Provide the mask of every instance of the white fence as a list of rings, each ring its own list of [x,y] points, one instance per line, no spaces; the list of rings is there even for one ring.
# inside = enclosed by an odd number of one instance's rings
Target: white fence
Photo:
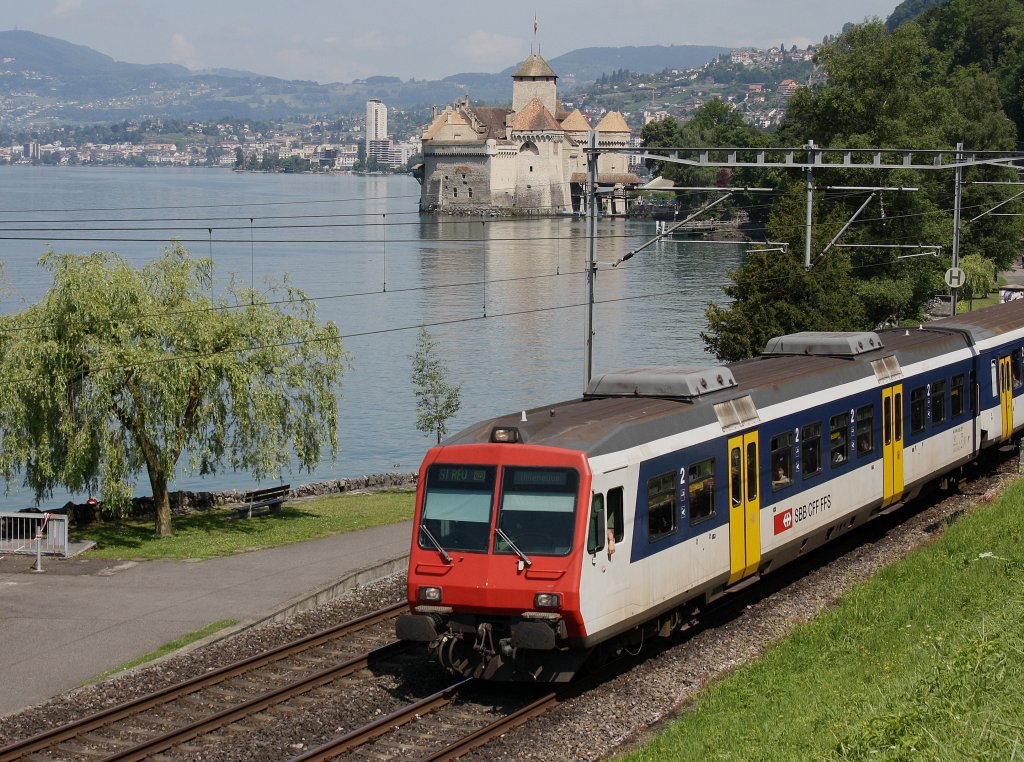
[[[68,520],[66,515],[38,513],[0,512],[0,553],[10,553],[35,555],[39,552],[46,555],[68,557]]]

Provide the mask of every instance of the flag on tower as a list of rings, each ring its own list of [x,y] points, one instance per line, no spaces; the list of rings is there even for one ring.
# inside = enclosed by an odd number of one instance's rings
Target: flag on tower
[[[535,13],[535,17],[533,25],[534,34],[536,35],[538,31],[538,22],[536,14]]]

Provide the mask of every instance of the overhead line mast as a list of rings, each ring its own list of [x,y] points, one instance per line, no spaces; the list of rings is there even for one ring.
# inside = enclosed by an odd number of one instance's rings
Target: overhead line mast
[[[955,178],[952,265],[946,276],[952,291],[951,309],[955,313],[960,282],[959,253],[962,171],[964,167],[986,166],[1021,167],[1024,163],[1024,154],[999,151],[965,151],[960,142],[955,149],[823,148],[810,139],[804,146],[785,148],[688,147],[647,147],[638,152],[633,147],[597,147],[596,132],[591,131],[589,144],[585,151],[588,163],[587,202],[587,310],[585,322],[584,367],[584,392],[589,385],[592,375],[594,281],[596,266],[597,161],[601,153],[626,153],[638,159],[672,163],[695,167],[726,168],[778,168],[804,170],[806,175],[807,206],[805,228],[805,268],[812,268],[811,239],[813,216],[813,170],[818,169],[932,170],[955,169]],[[863,188],[870,191],[892,190],[888,188]],[[837,236],[826,249],[836,245]]]

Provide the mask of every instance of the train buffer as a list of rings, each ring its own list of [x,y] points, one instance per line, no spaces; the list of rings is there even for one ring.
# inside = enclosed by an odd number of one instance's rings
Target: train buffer
[[[237,514],[237,518],[250,518],[254,516],[269,514],[279,514],[283,503],[287,500],[290,490],[290,485],[279,485],[268,488],[248,491],[243,495],[241,503],[234,506]]]

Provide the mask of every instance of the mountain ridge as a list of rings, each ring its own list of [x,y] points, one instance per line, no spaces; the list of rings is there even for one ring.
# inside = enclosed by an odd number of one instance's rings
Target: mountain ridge
[[[223,117],[280,118],[294,114],[357,113],[368,98],[380,98],[398,108],[445,103],[468,94],[475,102],[507,104],[511,96],[510,78],[520,61],[497,73],[457,73],[438,80],[407,80],[382,74],[349,83],[320,83],[303,80],[291,80],[228,68],[194,71],[175,63],[137,64],[118,61],[94,49],[25,30],[0,30],[0,127],[20,127],[42,123],[94,123],[146,117],[202,119]],[[716,46],[662,46],[596,47],[572,50],[548,61],[560,76],[560,91],[567,93],[597,80],[601,75],[622,69],[643,73],[701,65],[730,49]]]

